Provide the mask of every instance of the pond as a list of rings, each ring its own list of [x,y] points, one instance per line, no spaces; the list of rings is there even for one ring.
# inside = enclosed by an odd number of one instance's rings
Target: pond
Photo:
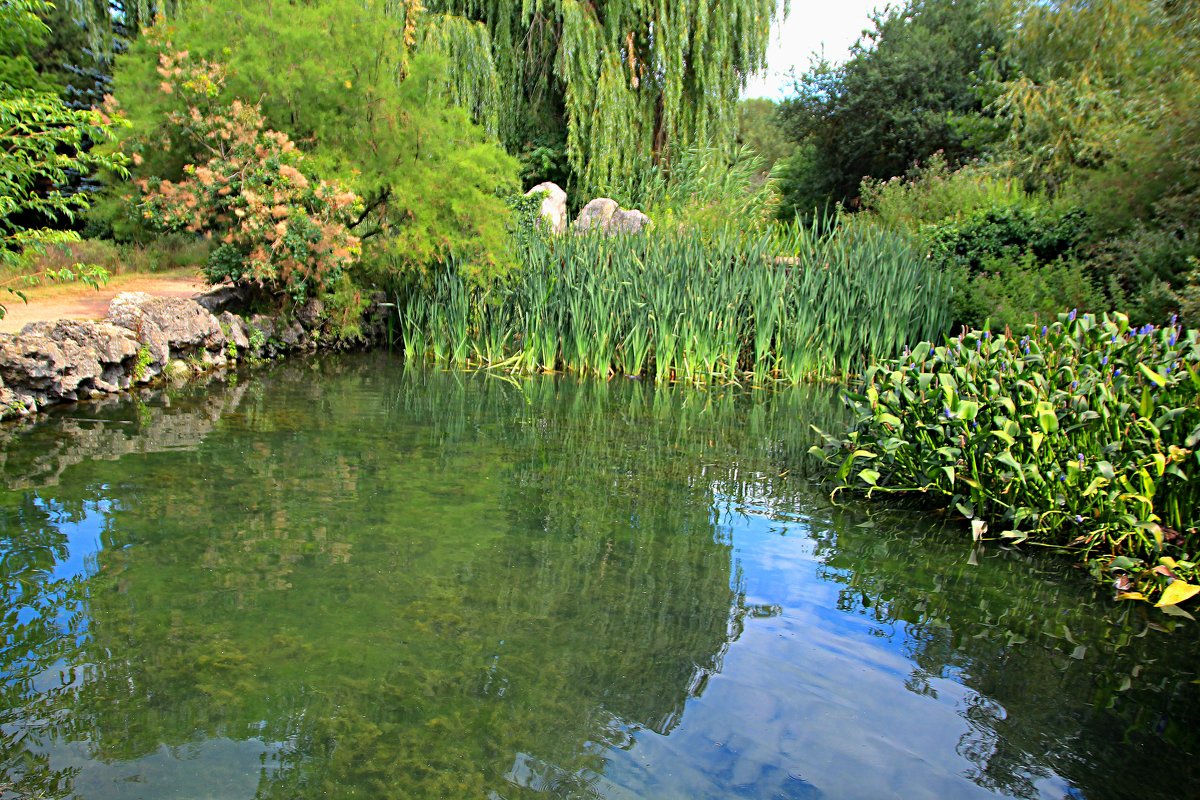
[[[819,387],[767,393],[662,389],[634,381],[510,380],[406,368],[384,352],[272,365],[211,383],[64,409],[28,426],[0,428],[0,626],[0,797],[159,798],[955,798],[1175,798],[1200,787],[1200,640],[1194,625],[1177,626],[1143,606],[1118,605],[1060,560],[996,546],[973,550],[961,529],[909,511],[832,503],[804,471],[810,424],[834,425],[841,414],[834,390]]]

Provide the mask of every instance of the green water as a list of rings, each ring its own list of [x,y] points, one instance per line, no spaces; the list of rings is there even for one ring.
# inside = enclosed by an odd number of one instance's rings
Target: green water
[[[803,474],[809,423],[832,424],[840,412],[829,390],[816,389],[752,396],[545,378],[527,383],[404,369],[384,353],[276,366],[216,384],[64,409],[33,426],[0,429],[0,677],[0,797],[163,798],[945,798],[999,796],[1059,798],[1191,798],[1200,788],[1200,697],[1197,625],[1168,632],[1161,616],[1098,596],[1087,579],[1056,560],[995,548],[972,552],[959,529],[944,531],[916,513],[833,506]]]

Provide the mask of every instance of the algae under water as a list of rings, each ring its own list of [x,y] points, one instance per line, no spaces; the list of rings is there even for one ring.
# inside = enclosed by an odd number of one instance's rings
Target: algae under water
[[[0,428],[0,798],[734,798],[1183,797],[1200,788],[1200,642],[1195,625],[1177,626],[1147,607],[1115,604],[1059,559],[994,547],[973,551],[960,530],[907,511],[833,505],[802,469],[811,423],[828,426],[841,414],[833,391],[817,388],[750,394],[544,377],[523,382],[411,369],[380,353],[279,364],[219,382],[63,409],[30,425]]]

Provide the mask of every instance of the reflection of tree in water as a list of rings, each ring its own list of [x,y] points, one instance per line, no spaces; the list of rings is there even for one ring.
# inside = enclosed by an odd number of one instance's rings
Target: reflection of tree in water
[[[1200,710],[1189,653],[1196,653],[1196,630],[1189,626],[1165,635],[1144,608],[1112,605],[1108,597],[1097,597],[1088,581],[1055,562],[1004,549],[982,550],[969,559],[957,530],[913,541],[911,534],[888,534],[905,528],[904,516],[882,517],[869,529],[854,525],[861,518],[832,514],[824,528],[815,527],[826,578],[843,584],[840,608],[874,619],[880,636],[899,638],[914,666],[907,683],[911,691],[936,697],[936,683],[948,677],[970,688],[960,712],[968,727],[956,749],[973,766],[967,777],[982,787],[1017,797],[1040,797],[1037,781],[1054,773],[1067,777],[1088,799],[1173,795],[1179,785],[1200,785],[1200,767],[1194,759],[1200,740],[1195,724]],[[985,570],[968,562],[986,559]],[[1158,755],[1130,759],[1135,752]],[[1171,763],[1169,771],[1153,765]]]
[[[78,655],[78,642],[86,630],[85,603],[86,575],[55,577],[53,568],[67,557],[67,541],[55,523],[75,517],[66,507],[47,503],[29,493],[7,498],[0,508],[0,628],[5,633],[0,642],[0,797],[7,791],[23,797],[56,796],[68,791],[73,770],[53,770],[46,755],[28,749],[28,743],[38,737],[39,729],[53,725],[76,681],[73,667]]]
[[[638,727],[665,733],[676,724],[688,697],[700,693],[746,615],[728,542],[710,517],[712,487],[773,466],[794,443],[776,437],[745,453],[746,425],[768,426],[760,406],[739,410],[731,397],[686,401],[635,385],[613,389],[539,380],[519,387],[444,374],[402,378],[394,370],[347,369],[329,365],[318,388],[307,369],[283,369],[238,388],[233,403],[223,391],[173,398],[170,410],[151,405],[136,426],[107,425],[105,437],[85,426],[76,448],[34,471],[59,477],[62,503],[109,486],[124,506],[109,513],[100,572],[89,581],[91,637],[72,663],[93,662],[95,672],[59,697],[40,697],[63,721],[42,731],[40,747],[54,739],[86,741],[97,758],[116,762],[215,736],[282,742],[259,790],[262,796],[289,797],[336,790],[407,792],[410,796],[478,796],[502,784],[506,798],[547,786],[587,795],[604,769],[603,744],[628,748]],[[151,424],[176,432],[164,447],[130,445]],[[113,464],[96,464],[107,452],[130,454]],[[194,416],[194,442],[180,434]]]

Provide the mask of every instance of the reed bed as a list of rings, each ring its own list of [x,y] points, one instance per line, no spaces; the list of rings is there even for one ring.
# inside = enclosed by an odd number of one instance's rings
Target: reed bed
[[[816,228],[796,225],[759,235],[730,230],[705,235],[676,231],[630,236],[564,236],[530,240],[521,247],[523,264],[514,280],[486,289],[471,287],[463,271],[450,263],[424,291],[414,292],[398,304],[405,357],[459,368],[478,367],[524,373],[561,371],[605,377],[620,375],[704,384],[788,384],[855,373],[879,359],[897,356],[906,344],[942,336],[949,328],[949,282],[908,239],[895,233],[848,221],[821,236]]]

